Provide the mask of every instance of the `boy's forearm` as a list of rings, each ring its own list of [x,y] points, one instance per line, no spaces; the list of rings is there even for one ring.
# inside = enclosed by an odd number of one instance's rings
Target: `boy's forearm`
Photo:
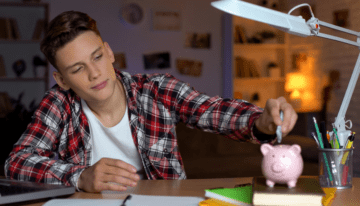
[[[46,157],[28,153],[20,152],[18,153],[12,153],[5,163],[5,172],[6,178],[19,180],[26,181],[39,182],[51,184],[59,184],[77,187],[77,182],[79,177],[85,166],[65,163],[61,160],[56,160]],[[78,188],[75,189],[79,190]]]

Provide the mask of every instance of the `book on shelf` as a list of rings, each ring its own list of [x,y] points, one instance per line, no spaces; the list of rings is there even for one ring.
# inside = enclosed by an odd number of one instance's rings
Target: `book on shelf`
[[[16,19],[12,18],[6,18],[2,17],[1,19],[0,17],[0,39],[19,39],[20,37],[20,35]]]
[[[0,77],[6,77],[6,73],[4,61],[2,55],[0,55]]]
[[[11,103],[10,98],[6,92],[0,92],[0,117],[4,117],[10,112],[13,110]]]
[[[40,40],[41,38],[41,34],[44,32],[45,28],[45,21],[42,19],[38,19],[40,20],[37,20],[33,34],[33,35],[32,39],[35,40]]]
[[[205,192],[205,197],[206,197],[222,201],[232,205],[251,206],[252,204],[252,185],[250,184],[242,184],[244,185],[240,185],[233,187],[235,188],[222,188],[206,189]],[[211,200],[209,201],[213,202],[217,202],[219,201]]]
[[[322,199],[325,194],[320,185],[318,179],[310,177],[299,177],[296,186],[293,188],[288,188],[287,184],[276,184],[272,187],[267,186],[265,177],[253,177],[253,203],[255,206],[270,205],[297,205],[322,206]]]
[[[10,21],[11,35],[11,39],[20,39],[20,34],[18,25],[16,19],[12,18],[10,18],[9,21]]]
[[[243,44],[247,43],[247,38],[245,34],[245,29],[242,27],[238,25],[236,25],[235,28],[234,42],[237,43],[239,43]]]
[[[253,60],[251,60],[241,57],[238,56],[236,59],[236,76],[239,77],[243,78],[250,77],[260,77],[260,73],[258,72],[256,62]]]
[[[9,19],[7,18],[1,17],[0,20],[0,39],[9,39],[10,37],[10,26]]]

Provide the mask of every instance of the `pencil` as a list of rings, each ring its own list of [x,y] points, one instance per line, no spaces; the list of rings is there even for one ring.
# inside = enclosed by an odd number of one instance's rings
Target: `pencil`
[[[321,134],[318,127],[316,120],[316,119],[317,118],[313,117],[314,122],[316,131],[318,135],[319,144],[321,149],[324,149],[324,146],[322,140]],[[329,165],[329,161],[328,163],[327,157],[325,152],[321,152],[323,153],[324,160],[327,170],[330,181],[333,182],[333,181],[330,168]]]

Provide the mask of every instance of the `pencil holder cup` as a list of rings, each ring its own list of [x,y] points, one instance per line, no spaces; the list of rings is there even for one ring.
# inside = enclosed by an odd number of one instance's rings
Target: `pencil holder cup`
[[[353,166],[353,148],[348,149],[319,149],[319,179],[321,187],[336,187],[337,189],[341,189],[352,188]]]

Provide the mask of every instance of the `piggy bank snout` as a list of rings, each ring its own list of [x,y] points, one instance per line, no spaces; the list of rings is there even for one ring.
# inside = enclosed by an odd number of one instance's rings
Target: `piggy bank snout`
[[[285,165],[279,162],[275,163],[271,165],[271,170],[276,173],[280,173],[280,172],[284,171],[285,167]]]

